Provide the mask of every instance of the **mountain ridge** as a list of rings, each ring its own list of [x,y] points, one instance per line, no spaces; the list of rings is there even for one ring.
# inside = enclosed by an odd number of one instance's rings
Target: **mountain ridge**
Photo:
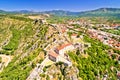
[[[38,12],[27,10],[13,11],[8,11],[0,10],[0,14],[4,14],[2,13],[7,14],[44,14],[45,13],[59,16],[107,16],[105,15],[110,16],[119,16],[120,12],[120,8],[97,8],[99,9],[85,11],[75,12],[72,11],[58,10],[44,11]]]

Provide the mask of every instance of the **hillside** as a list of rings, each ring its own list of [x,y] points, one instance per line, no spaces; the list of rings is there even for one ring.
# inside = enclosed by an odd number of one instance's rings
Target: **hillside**
[[[120,17],[119,15],[120,13],[120,9],[118,8],[102,8],[98,9],[89,11],[81,12],[80,15],[81,17],[85,16],[84,17],[86,16],[91,17]]]
[[[0,18],[0,80],[36,80],[34,79],[41,80],[75,80],[101,80],[106,78],[111,80],[115,80],[118,78],[117,76],[120,70],[119,60],[120,54],[119,39],[119,35],[111,34],[106,32],[100,31],[100,30],[104,28],[104,26],[100,24],[105,23],[111,23],[109,19],[104,19],[101,21],[102,18],[89,18],[85,17],[81,18],[76,18],[56,17],[55,15],[55,18],[47,15],[46,17],[46,14],[42,15],[30,15],[32,14],[23,15],[19,14],[13,15],[8,14],[10,15],[1,15]],[[102,22],[103,23],[98,23],[98,22]]]

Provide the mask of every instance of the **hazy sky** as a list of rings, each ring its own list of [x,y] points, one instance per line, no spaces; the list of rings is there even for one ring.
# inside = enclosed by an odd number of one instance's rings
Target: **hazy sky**
[[[55,10],[57,9],[62,10],[77,11],[83,11],[100,8],[107,7],[120,8],[120,0],[0,0],[0,9],[5,10],[29,10],[40,11],[51,10]]]

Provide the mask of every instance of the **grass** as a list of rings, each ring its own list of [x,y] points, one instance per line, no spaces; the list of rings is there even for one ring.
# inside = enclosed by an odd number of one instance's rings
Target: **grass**
[[[21,35],[19,30],[13,29],[12,30],[12,38],[11,38],[9,43],[5,46],[4,45],[3,49],[9,51],[13,51],[17,49],[19,44],[19,42]]]
[[[5,54],[9,55],[8,54],[12,55],[13,54],[15,50],[17,50],[20,43],[20,39],[22,38],[29,37],[29,36],[34,34],[33,29],[32,31],[32,26],[29,24],[26,25],[22,25],[26,27],[22,30],[16,29],[18,28],[14,25],[13,24],[10,28],[11,33],[12,31],[12,37],[10,39],[9,43],[1,48],[3,48],[2,52],[1,50],[0,53]]]

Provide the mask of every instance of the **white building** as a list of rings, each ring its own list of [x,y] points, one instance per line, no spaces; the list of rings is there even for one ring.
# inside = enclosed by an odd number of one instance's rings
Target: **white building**
[[[58,50],[60,55],[63,56],[64,56],[64,53],[68,51],[70,51],[74,49],[75,49],[73,45],[71,43],[65,44],[64,44],[56,49]]]

